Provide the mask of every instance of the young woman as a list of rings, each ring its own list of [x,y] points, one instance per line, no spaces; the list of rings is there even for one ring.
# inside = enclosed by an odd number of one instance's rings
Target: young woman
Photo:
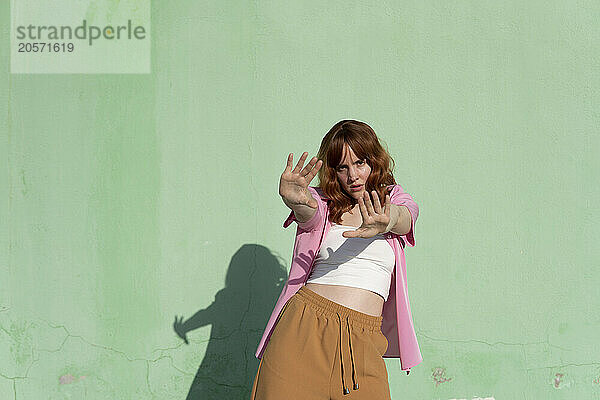
[[[285,399],[390,399],[387,371],[382,357],[400,358],[402,369],[407,371],[422,360],[413,327],[406,285],[406,269],[403,249],[406,243],[414,246],[414,226],[418,213],[418,207],[411,197],[396,184],[392,172],[394,163],[370,126],[360,121],[344,120],[334,125],[323,139],[318,154],[303,168],[308,153],[304,152],[293,170],[293,154],[289,154],[286,167],[280,179],[279,192],[284,203],[292,210],[284,225],[297,224],[293,258],[288,279],[277,302],[256,353],[260,361],[250,398],[258,400]],[[320,187],[308,186],[318,172]]]

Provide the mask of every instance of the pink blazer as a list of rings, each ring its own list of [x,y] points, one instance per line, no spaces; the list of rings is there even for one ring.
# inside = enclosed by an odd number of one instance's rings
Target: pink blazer
[[[389,232],[384,235],[388,242],[394,250],[396,262],[392,276],[389,296],[383,307],[382,331],[388,341],[388,348],[383,358],[400,358],[401,369],[408,372],[410,368],[420,363],[422,358],[413,325],[408,296],[406,266],[404,251],[405,244],[414,247],[414,227],[418,216],[419,210],[417,205],[409,194],[404,192],[401,186],[397,184],[387,186],[391,189],[390,198],[392,204],[403,205],[407,207],[411,215],[411,230],[405,235],[399,235]],[[314,260],[319,249],[323,238],[331,226],[329,219],[328,199],[319,187],[309,187],[307,187],[318,203],[318,208],[311,220],[301,223],[296,220],[292,210],[282,226],[287,228],[292,221],[296,221],[297,227],[292,260],[288,278],[277,301],[257,349],[255,355],[259,359],[261,358],[283,306],[305,283],[311,272]]]

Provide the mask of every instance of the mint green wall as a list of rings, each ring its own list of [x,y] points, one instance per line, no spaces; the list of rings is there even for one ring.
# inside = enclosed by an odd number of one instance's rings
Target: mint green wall
[[[311,2],[152,2],[152,75],[10,75],[8,46],[0,45],[0,130],[1,168],[0,241],[0,399],[247,399],[258,363],[253,355],[290,263],[295,227],[281,228],[288,211],[278,196],[277,186],[288,152],[316,154],[322,136],[338,119],[355,118],[371,124],[396,160],[395,178],[419,203],[420,215],[415,232],[416,246],[406,251],[412,312],[424,360],[406,376],[396,360],[386,360],[393,399],[600,399],[599,235],[600,231],[599,149],[600,9],[598,1],[470,2]],[[1,2],[3,44],[9,41],[9,5]],[[174,333],[175,315],[183,318],[189,345]]]

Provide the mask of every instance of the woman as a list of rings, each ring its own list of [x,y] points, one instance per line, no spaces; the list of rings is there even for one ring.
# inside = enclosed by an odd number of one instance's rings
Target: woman
[[[414,224],[418,215],[418,207],[410,195],[404,192],[392,176],[393,160],[381,145],[374,131],[364,122],[344,120],[335,124],[323,139],[318,154],[303,168],[308,153],[304,153],[292,171],[293,155],[288,156],[287,165],[280,179],[279,192],[285,204],[292,210],[283,227],[296,220],[297,227],[293,258],[288,279],[272,314],[256,354],[261,360],[252,391],[252,399],[390,399],[386,367],[382,357],[400,358],[403,370],[407,371],[422,360],[412,323],[406,285],[406,270],[403,249],[405,242],[414,247]],[[318,172],[321,186],[315,188],[308,186]],[[347,385],[349,375],[353,385]]]

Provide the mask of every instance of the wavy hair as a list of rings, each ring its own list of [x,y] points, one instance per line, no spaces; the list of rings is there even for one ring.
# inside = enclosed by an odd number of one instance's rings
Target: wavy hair
[[[341,120],[332,127],[322,140],[317,157],[323,161],[323,165],[318,172],[319,186],[328,199],[328,204],[330,212],[330,221],[341,224],[341,215],[350,210],[358,202],[343,190],[337,178],[336,168],[341,162],[345,145],[349,146],[359,159],[364,159],[371,169],[370,174],[365,185],[365,189],[370,195],[372,190],[376,190],[382,204],[385,200],[388,185],[396,184],[392,171],[395,165],[394,161],[387,151],[382,145],[373,129],[366,123],[354,120]]]

